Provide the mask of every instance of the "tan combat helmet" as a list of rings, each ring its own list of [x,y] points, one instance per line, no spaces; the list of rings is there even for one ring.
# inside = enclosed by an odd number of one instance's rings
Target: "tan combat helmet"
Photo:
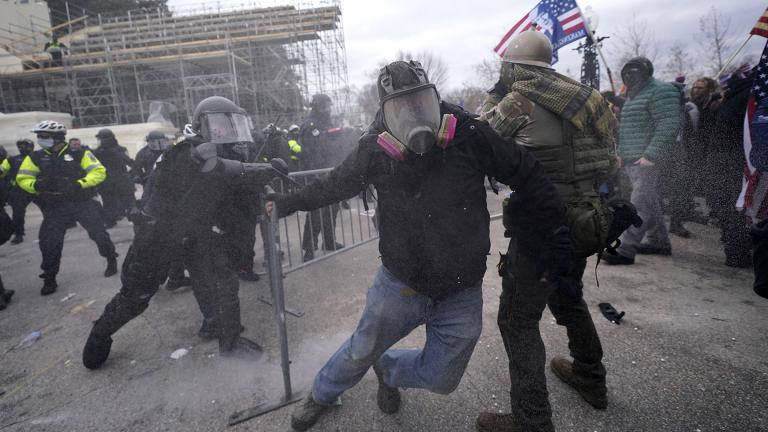
[[[552,54],[553,50],[551,43],[547,36],[542,32],[534,30],[530,30],[522,33],[514,37],[510,42],[504,54],[502,61],[504,62],[529,65],[551,69]]]

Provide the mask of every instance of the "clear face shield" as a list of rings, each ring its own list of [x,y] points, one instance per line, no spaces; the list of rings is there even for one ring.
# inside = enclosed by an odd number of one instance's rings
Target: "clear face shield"
[[[434,85],[427,84],[393,94],[382,101],[382,110],[386,129],[394,138],[413,152],[421,155],[430,150],[437,142],[437,138],[441,125],[441,121],[439,97]]]
[[[163,151],[171,147],[171,144],[169,139],[165,137],[161,138],[154,138],[147,140],[148,147],[152,150],[159,151]]]
[[[250,131],[250,120],[244,114],[232,113],[206,113],[203,117],[201,123],[201,135],[210,142],[216,145],[234,153],[231,157],[244,161],[248,160],[250,147],[253,143],[253,139]]]

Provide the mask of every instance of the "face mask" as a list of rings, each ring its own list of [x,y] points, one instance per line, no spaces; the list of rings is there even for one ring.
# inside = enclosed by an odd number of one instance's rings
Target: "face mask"
[[[41,147],[45,149],[49,149],[53,147],[54,145],[54,139],[52,138],[38,138],[38,143]]]
[[[455,135],[457,120],[453,114],[445,114],[442,118],[441,124],[436,137],[430,129],[428,135],[426,130],[423,131],[417,128],[409,135],[413,145],[413,139],[422,140],[426,143],[431,135],[433,143],[436,139],[438,147],[444,149],[448,147]],[[401,161],[405,159],[408,153],[408,148],[401,142],[388,132],[385,131],[378,135],[377,139],[377,143],[384,152],[393,159]],[[423,134],[420,138],[417,134]]]

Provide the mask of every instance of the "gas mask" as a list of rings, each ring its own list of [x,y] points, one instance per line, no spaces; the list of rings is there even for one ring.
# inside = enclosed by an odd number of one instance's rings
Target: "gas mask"
[[[433,84],[425,84],[401,91],[393,92],[382,100],[382,112],[386,131],[381,133],[376,140],[379,145],[391,158],[398,160],[404,160],[408,151],[421,155],[426,153],[436,146],[445,148],[454,137],[456,125],[456,117],[450,114],[440,116],[440,104],[439,97]]]

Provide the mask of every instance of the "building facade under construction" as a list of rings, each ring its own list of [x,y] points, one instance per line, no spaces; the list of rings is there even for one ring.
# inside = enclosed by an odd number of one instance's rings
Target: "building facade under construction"
[[[8,67],[0,66],[0,109],[6,113],[30,111],[52,111],[72,114],[76,126],[140,123],[159,114],[179,127],[188,121],[197,103],[205,97],[216,95],[228,97],[251,113],[255,124],[298,122],[303,115],[307,101],[315,93],[326,93],[334,99],[339,112],[343,112],[349,101],[345,47],[340,5],[338,1],[316,1],[266,7],[241,5],[229,11],[216,7],[185,11],[151,10],[133,11],[121,16],[92,15],[86,11],[74,12],[68,8],[66,22],[53,28],[32,28],[25,37],[15,38],[0,34],[5,39],[1,46],[11,56],[19,59],[20,66]],[[55,61],[42,49],[47,40],[54,32],[67,47],[60,62]]]

